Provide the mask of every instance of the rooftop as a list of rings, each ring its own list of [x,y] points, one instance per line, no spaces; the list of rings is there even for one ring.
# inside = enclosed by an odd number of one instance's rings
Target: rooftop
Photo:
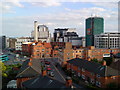
[[[90,72],[92,72],[99,75],[104,77],[105,76],[113,76],[120,75],[118,72],[118,70],[116,70],[108,66],[104,66],[98,63],[91,61],[81,59],[77,58],[67,61],[69,63],[79,67],[81,70],[82,68]]]
[[[65,84],[58,81],[54,79],[47,76],[45,76],[39,75],[39,76],[32,79],[28,80],[24,82],[23,83],[23,87],[28,88],[65,88],[66,87]]]

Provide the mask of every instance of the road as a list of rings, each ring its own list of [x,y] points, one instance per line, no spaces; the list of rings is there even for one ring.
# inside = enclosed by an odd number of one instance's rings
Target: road
[[[49,59],[45,59],[50,62],[51,62],[51,67],[55,75],[54,78],[55,79],[61,82],[65,83],[66,80],[64,79],[67,77],[63,70],[62,69],[60,65],[59,64],[56,68],[55,66],[57,59],[55,58],[51,58]],[[85,86],[75,84],[74,82],[73,85],[77,88],[81,88],[83,90],[87,90],[87,89],[83,87]]]
[[[16,58],[16,54],[15,54],[11,52],[6,50],[6,51],[2,53],[8,56],[9,60],[4,62],[5,66],[6,65],[19,64],[17,63],[22,64],[25,59],[26,61],[26,58],[22,57]]]

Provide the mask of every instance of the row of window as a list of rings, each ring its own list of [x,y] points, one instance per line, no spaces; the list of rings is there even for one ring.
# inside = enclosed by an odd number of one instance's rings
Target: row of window
[[[86,76],[82,74],[82,75],[79,74],[81,73],[78,73],[79,78],[81,76],[81,78],[85,80],[87,78],[91,79],[90,80],[90,83],[93,84],[95,84],[95,80],[89,77],[86,77]],[[96,86],[100,87],[101,85],[102,84],[98,81],[96,81]],[[99,76],[98,75],[98,77],[99,77]]]
[[[85,51],[73,51],[73,53],[80,53]]]

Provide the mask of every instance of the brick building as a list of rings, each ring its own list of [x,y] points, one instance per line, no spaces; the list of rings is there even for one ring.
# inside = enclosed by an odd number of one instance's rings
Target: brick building
[[[32,53],[31,54],[33,58],[41,58],[48,57],[46,58],[51,57],[51,52],[52,48],[50,43],[43,42],[45,43],[40,42],[36,42],[34,43],[33,43],[31,47],[31,51]]]
[[[23,43],[22,47],[22,51],[24,55],[26,55],[31,56],[31,54],[33,58],[42,58],[47,57],[47,58],[51,57],[51,52],[52,48],[50,43],[43,42],[43,43],[39,41],[40,42],[29,42]]]
[[[120,50],[118,49],[100,49],[93,47],[95,46],[89,46],[91,47],[83,48],[73,48],[73,58],[77,58],[76,57],[83,59],[88,59],[88,58],[90,59],[94,59],[95,58],[99,60],[102,60],[105,53],[106,54],[111,54],[111,53],[115,54],[120,53]]]
[[[39,75],[41,72],[40,60],[36,59],[32,60],[34,59],[29,59],[31,60],[27,60],[24,62],[23,63],[16,77],[17,79],[17,88],[22,88],[22,84],[23,82],[31,79]]]
[[[59,49],[58,54],[59,61],[57,61],[61,64],[60,65],[64,66],[63,65],[67,63],[65,62],[73,58],[73,53],[72,44],[70,42],[66,42],[65,44],[65,48],[61,49]]]
[[[120,84],[119,79],[120,81],[120,72],[117,72],[119,71],[108,66],[106,66],[105,61],[102,66],[101,64],[90,61],[77,58],[76,58],[68,61],[67,62],[67,70],[71,70],[69,71],[74,72],[74,76],[75,74],[77,78],[78,77],[82,79],[87,82],[102,88],[105,88],[107,84],[115,82],[114,83]]]
[[[95,58],[99,60],[102,60],[103,59],[103,55],[106,54],[111,54],[111,53],[115,54],[120,53],[120,50],[116,48],[117,49],[100,49],[96,48],[93,46],[92,46],[87,49],[86,50],[86,59],[91,58],[89,59],[94,59]]]
[[[65,42],[52,42],[50,43],[52,47],[52,49],[51,53],[52,57],[53,57],[57,58],[58,56],[58,50],[64,48],[65,48]]]
[[[26,42],[22,44],[22,54],[26,56],[31,56],[31,47],[34,42]]]

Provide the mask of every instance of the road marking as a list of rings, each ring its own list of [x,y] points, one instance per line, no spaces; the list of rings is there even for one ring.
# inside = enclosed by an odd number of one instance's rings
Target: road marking
[[[58,73],[59,73],[61,77],[62,77],[65,82],[66,80],[65,79],[55,66],[53,65]],[[53,64],[53,63],[52,62],[52,64]]]

